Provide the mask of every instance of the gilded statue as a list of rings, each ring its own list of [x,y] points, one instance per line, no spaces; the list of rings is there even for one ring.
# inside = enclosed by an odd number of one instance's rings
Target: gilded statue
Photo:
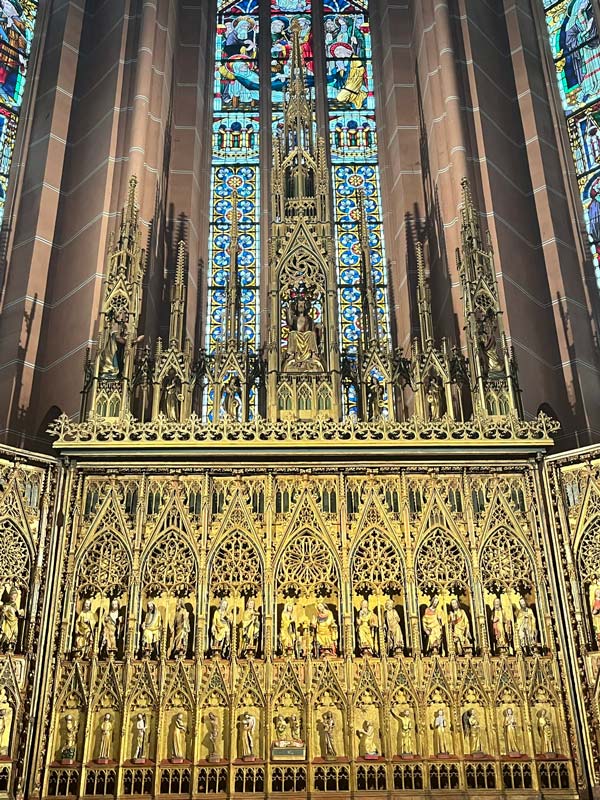
[[[504,365],[498,355],[496,329],[497,327],[496,316],[492,309],[488,309],[486,313],[482,311],[478,315],[477,328],[478,342],[480,355],[485,374],[500,374],[504,373]]]
[[[223,390],[223,410],[226,417],[238,421],[241,419],[242,405],[242,398],[241,400],[242,390],[241,384],[238,374],[232,373],[225,383]]]
[[[551,754],[556,752],[554,737],[554,729],[547,710],[543,709],[540,709],[537,714],[537,726],[540,739],[540,754]]]
[[[173,724],[171,758],[174,761],[181,761],[185,760],[187,751],[187,728],[184,713],[178,712],[175,716]]]
[[[367,379],[366,384],[368,411],[368,420],[375,421],[381,418],[384,406],[384,389],[382,384],[374,374],[370,374]]]
[[[19,620],[25,617],[25,610],[19,609],[18,604],[19,595],[15,589],[11,589],[9,593],[9,597],[7,601],[3,603],[0,609],[0,645],[4,651],[14,651],[17,644],[19,628]]]
[[[219,718],[217,716],[214,712],[210,711],[207,718],[208,736],[210,745],[209,748],[209,761],[217,761],[221,759],[219,752],[220,726]]]
[[[590,611],[592,618],[593,630],[597,647],[600,648],[600,586],[598,583],[594,583],[590,586],[589,595],[589,601]]]
[[[0,757],[9,755],[10,751],[13,717],[13,707],[7,698],[5,689],[0,689]]]
[[[372,722],[368,720],[365,720],[362,728],[357,730],[357,735],[360,741],[360,755],[366,759],[379,757],[379,753],[375,739],[375,728]]]
[[[238,756],[243,760],[255,760],[256,754],[254,750],[255,744],[254,738],[257,732],[257,718],[246,711],[239,719],[238,730]]]
[[[465,751],[471,754],[477,754],[483,752],[481,726],[474,709],[468,709],[463,715],[462,719],[463,725],[463,731],[465,739]]]
[[[535,615],[533,611],[527,604],[525,598],[521,596],[516,614],[515,624],[516,634],[521,651],[525,654],[531,655],[537,651],[537,625]]]
[[[388,599],[385,604],[385,610],[384,617],[385,623],[386,645],[388,655],[393,656],[400,654],[404,648],[404,639],[399,615],[392,600]]]
[[[99,364],[99,375],[101,379],[115,380],[121,377],[123,365],[123,358],[124,350],[127,339],[127,327],[121,314],[115,321],[100,355]]]
[[[228,603],[226,599],[222,598],[217,609],[214,611],[211,629],[211,648],[213,653],[217,653],[224,658],[228,658],[230,654],[231,644],[231,613],[228,609]]]
[[[239,648],[240,656],[254,655],[257,649],[260,630],[260,613],[255,607],[255,602],[254,598],[248,598],[246,602],[246,606],[242,616],[240,642]]]
[[[405,756],[412,755],[414,751],[413,723],[409,709],[405,708],[398,713],[392,707],[391,713],[394,718],[398,720],[399,726],[399,754]]]
[[[450,729],[449,724],[446,718],[444,709],[441,708],[435,713],[432,725],[433,733],[433,747],[435,755],[446,755],[450,753],[452,748],[451,743]]]
[[[65,717],[65,730],[62,748],[61,749],[61,760],[64,762],[72,762],[76,760],[77,752],[77,744],[78,722],[72,714],[67,714]]]
[[[138,713],[136,717],[135,728],[135,736],[133,758],[136,761],[145,761],[147,758],[147,725],[145,716],[141,713]]]
[[[423,628],[427,638],[425,649],[426,654],[432,655],[439,655],[441,651],[443,636],[443,623],[439,609],[439,598],[434,595],[429,605],[424,611],[422,621]]]
[[[327,711],[322,715],[321,722],[321,726],[323,734],[324,754],[325,758],[337,758],[337,753],[334,741],[335,721],[332,711]]]
[[[279,639],[281,654],[287,656],[299,656],[298,649],[298,639],[296,630],[295,611],[295,607],[293,603],[287,602],[284,606],[281,616]]]
[[[323,365],[319,357],[318,329],[311,315],[311,303],[306,293],[301,289],[302,296],[292,298],[287,309],[287,320],[289,329],[286,359],[283,368],[285,372],[317,373],[323,371]]]
[[[111,759],[112,749],[113,725],[112,717],[110,713],[105,713],[100,726],[100,738],[98,755],[96,760],[100,763],[106,762]]]
[[[470,628],[469,620],[465,610],[461,608],[456,598],[451,599],[451,606],[449,616],[449,623],[456,654],[462,656],[472,654],[473,650],[473,646]]]
[[[153,601],[149,601],[144,619],[142,625],[142,640],[143,654],[147,657],[160,656],[160,651],[162,632],[162,617],[160,612]]]
[[[100,650],[104,650],[108,656],[113,655],[118,651],[118,643],[120,638],[123,625],[123,617],[120,612],[119,601],[115,598],[110,603],[109,610],[103,618],[102,623],[102,640]]]
[[[337,651],[338,633],[338,628],[332,611],[323,603],[317,603],[316,612],[311,621],[311,627],[313,631],[315,640],[315,657],[319,657],[325,655],[336,655]]]
[[[276,737],[274,744],[277,747],[286,747],[290,744],[291,735],[288,735],[288,719],[280,714],[274,719],[274,725]]]
[[[183,396],[180,378],[172,372],[168,377],[163,385],[161,395],[161,407],[168,420],[174,422],[179,422],[181,415],[181,404],[183,400]]]
[[[292,714],[289,719],[291,738],[294,745],[299,746],[304,744],[302,737],[302,725],[301,716],[294,714]]]
[[[76,617],[74,638],[75,642],[74,651],[74,655],[84,658],[89,658],[93,653],[95,629],[96,625],[96,614],[92,609],[91,599],[85,599],[81,610]]]
[[[505,712],[503,727],[504,727],[505,736],[506,750],[509,755],[519,755],[519,747],[517,737],[517,720],[513,709],[509,707]]]
[[[494,597],[491,615],[492,636],[493,640],[494,652],[499,655],[506,654],[509,650],[512,640],[512,620],[503,607],[502,602],[500,597]]]
[[[358,646],[361,655],[373,655],[376,649],[376,636],[378,625],[378,620],[377,616],[373,611],[369,609],[368,602],[366,599],[361,602],[361,606],[357,616],[356,631]]]
[[[173,638],[172,657],[181,656],[185,656],[188,649],[191,628],[190,627],[189,613],[182,598],[179,598],[176,605],[173,622]]]
[[[443,387],[440,379],[438,375],[433,374],[429,377],[426,396],[426,399],[429,412],[429,419],[433,421],[441,419],[442,415],[443,399]]]

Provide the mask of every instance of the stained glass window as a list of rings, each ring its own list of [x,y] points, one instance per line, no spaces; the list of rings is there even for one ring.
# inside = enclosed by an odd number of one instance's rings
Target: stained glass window
[[[209,291],[209,319],[207,349],[211,353],[217,343],[224,341],[226,302],[231,263],[231,233],[234,208],[237,204],[238,228],[238,252],[237,259],[241,289],[242,336],[252,351],[257,347],[259,300],[258,286],[260,277],[259,258],[260,253],[258,223],[260,191],[259,148],[259,127],[258,10],[259,0],[219,0],[215,69],[212,153],[210,258],[208,279]]]
[[[597,23],[593,7],[593,0],[545,0],[544,5],[551,49],[555,64],[560,95],[567,122],[570,142],[575,162],[577,178],[597,277],[600,286],[600,67],[600,46]]]
[[[3,215],[16,133],[22,102],[29,58],[33,36],[38,5],[36,0],[2,0],[0,7],[0,222]]]
[[[375,289],[380,336],[385,336],[388,326],[386,261],[381,212],[381,196],[377,150],[371,40],[367,0],[324,0],[324,30],[328,108],[332,163],[339,288],[341,345],[343,349],[353,352],[361,332],[361,254],[359,205],[362,194],[368,222],[371,265]]]

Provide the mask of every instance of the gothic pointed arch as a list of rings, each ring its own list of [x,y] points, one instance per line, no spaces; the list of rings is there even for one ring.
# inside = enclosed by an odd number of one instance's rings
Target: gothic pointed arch
[[[217,597],[223,597],[233,594],[243,596],[252,596],[262,592],[263,578],[263,567],[262,558],[252,539],[244,532],[238,529],[228,533],[217,541],[209,555],[209,583],[211,594]]]
[[[320,536],[308,527],[295,534],[280,551],[275,565],[276,587],[277,594],[286,597],[309,596],[318,597],[331,597],[339,592],[339,566],[333,552]]]
[[[471,581],[469,563],[461,542],[446,528],[437,526],[429,529],[422,538],[416,551],[415,560],[415,573],[417,580],[417,584],[424,592],[443,593],[452,593],[461,589],[468,589]]]
[[[143,556],[142,563],[142,586],[147,596],[171,595],[184,597],[189,596],[195,592],[197,580],[197,557],[184,532],[178,527],[170,527],[163,530],[159,537],[153,540],[150,547]]]

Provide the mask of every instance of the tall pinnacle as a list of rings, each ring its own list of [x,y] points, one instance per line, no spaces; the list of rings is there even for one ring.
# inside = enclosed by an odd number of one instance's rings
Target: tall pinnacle
[[[431,295],[428,281],[425,270],[425,261],[423,244],[419,241],[416,246],[417,268],[417,297],[421,334],[421,340],[424,345],[429,342],[433,342],[433,325],[431,305]]]
[[[464,176],[461,182],[462,197],[461,218],[461,223],[463,242],[463,246],[470,245],[474,250],[482,248],[482,238],[478,212],[473,200],[469,180]]]

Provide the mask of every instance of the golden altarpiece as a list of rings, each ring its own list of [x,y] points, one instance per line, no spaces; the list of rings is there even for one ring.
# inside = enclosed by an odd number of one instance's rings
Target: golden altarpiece
[[[55,797],[322,797],[580,797],[598,782],[598,650],[600,639],[600,468],[591,459],[575,467],[542,460],[557,424],[545,416],[523,421],[515,363],[504,336],[493,252],[482,235],[468,183],[463,183],[462,246],[458,254],[468,355],[434,336],[425,250],[417,246],[419,334],[406,357],[382,338],[374,309],[366,214],[361,206],[363,337],[351,366],[340,351],[328,169],[324,144],[315,138],[297,31],[283,129],[274,151],[267,341],[260,359],[242,341],[234,223],[225,344],[194,358],[186,332],[186,243],[179,243],[172,293],[169,338],[151,350],[140,329],[143,267],[134,182],[109,254],[97,348],[87,363],[80,423],[61,416],[53,425],[59,459],[28,460],[6,450],[0,463],[0,561],[3,592],[0,625],[0,795]],[[343,412],[350,385],[358,399],[356,413]]]

